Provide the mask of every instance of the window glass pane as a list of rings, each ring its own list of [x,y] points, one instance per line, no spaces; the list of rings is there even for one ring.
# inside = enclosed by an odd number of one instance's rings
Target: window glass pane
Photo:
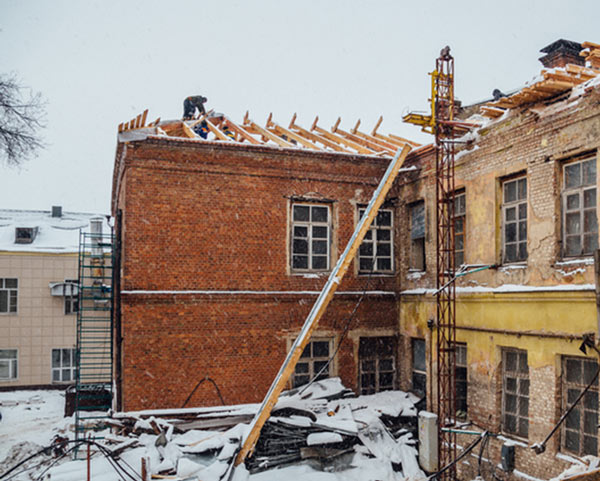
[[[519,403],[518,401],[519,406],[519,410],[518,412],[519,416],[524,417],[528,417],[528,398],[524,397],[519,397]]]
[[[574,193],[576,194],[571,194],[567,196],[567,210],[574,210],[579,208],[579,193]]]
[[[387,257],[391,255],[391,244],[387,243],[383,244],[378,244],[377,253],[378,257],[379,256]]]
[[[55,369],[53,370],[52,371],[52,381],[60,381],[60,370]]]
[[[296,269],[307,269],[308,267],[308,256],[306,256],[294,255],[293,258],[292,263],[292,267]]]
[[[511,244],[506,246],[505,253],[505,261],[508,262],[513,262],[517,260],[517,248],[515,244]]]
[[[588,208],[589,207],[595,207],[596,205],[596,190],[595,188],[593,189],[589,189],[585,191],[584,192],[584,207]]]
[[[388,270],[386,271],[388,271],[392,269],[391,259],[387,258],[378,258],[377,261],[377,270],[382,271]]]
[[[389,211],[380,211],[377,216],[377,217],[376,221],[378,226],[391,226],[391,212]]]
[[[70,369],[62,369],[62,381],[70,381],[71,379],[71,375],[70,377],[71,372]]]
[[[584,436],[584,440],[583,453],[592,455],[597,456],[597,449],[598,451],[597,442],[597,438],[595,437],[588,436]]]
[[[512,181],[510,182],[505,182],[504,185],[504,202],[506,203],[515,201],[517,197],[516,196],[516,182]]]
[[[17,279],[5,279],[5,287],[8,288],[12,288],[16,289],[17,287],[17,283],[18,283]]]
[[[594,209],[592,210],[588,210],[584,212],[584,232],[597,232],[597,221],[596,210]]]
[[[518,229],[518,239],[521,240],[526,240],[527,238],[527,223],[523,221],[519,222]]]
[[[511,377],[507,378],[506,379],[506,384],[505,382],[506,390],[509,392],[515,393],[517,390],[517,380],[514,378],[509,378]]]
[[[584,398],[583,403],[584,401],[584,408],[592,410],[597,411],[598,407],[598,393],[595,391],[589,391],[585,394]]]
[[[582,364],[581,360],[577,359],[566,359],[566,378],[567,382],[580,383],[582,378]]]
[[[8,291],[4,290],[0,290],[0,312],[8,312]]]
[[[53,368],[60,367],[60,350],[58,349],[52,349],[52,366]]]
[[[317,377],[317,379],[321,379],[329,377],[329,366],[327,366],[328,362],[329,361],[315,361],[314,364],[314,374],[316,377],[318,373],[323,369],[325,370]]]
[[[592,235],[585,235],[584,238],[584,253],[587,254],[592,254],[598,247],[598,240],[596,232]]]
[[[577,236],[568,236],[566,240],[566,254],[569,256],[573,256],[580,255],[582,251],[581,246],[581,237]]]
[[[313,256],[312,261],[312,269],[327,269],[327,257],[325,256]]]
[[[505,422],[505,429],[509,432],[516,432],[517,423],[516,418],[514,415],[507,414],[504,416]]]
[[[364,240],[372,240],[372,229],[370,229],[365,233]]]
[[[296,221],[309,221],[309,207],[307,206],[295,205],[293,208],[293,220]]]
[[[579,234],[581,226],[580,223],[580,215],[579,211],[574,213],[568,213],[566,216],[566,230],[567,234]]]
[[[369,271],[373,269],[374,265],[373,259],[371,258],[367,258],[364,257],[360,258],[360,270],[363,271]]]
[[[377,232],[377,240],[380,241],[390,241],[391,239],[391,230],[387,229],[378,229]]]
[[[527,183],[526,178],[524,178],[518,180],[518,199],[521,200],[525,200],[527,196]]]
[[[528,218],[527,217],[527,205],[526,203],[522,203],[518,205],[519,218],[520,220]]]
[[[505,220],[508,221],[512,221],[516,220],[516,209],[515,207],[512,207],[505,209]]]
[[[411,239],[416,239],[421,238],[425,236],[425,213],[424,202],[419,202],[411,207]]]
[[[370,372],[375,371],[376,367],[376,364],[374,360],[363,360],[361,363],[361,367],[362,371],[366,372]]]
[[[567,449],[575,452],[579,452],[579,434],[570,430],[566,430],[565,433],[565,445]]]
[[[579,430],[580,426],[580,415],[579,408],[575,407],[567,417],[566,421],[566,427],[570,429]]]
[[[596,412],[584,411],[584,433],[593,435],[597,431],[598,427],[597,428],[598,422],[598,416]]]
[[[308,252],[308,241],[303,239],[294,239],[293,242],[293,253],[296,254],[307,254]]]
[[[313,254],[327,254],[327,241],[316,240],[312,240],[312,250]]]
[[[426,356],[425,341],[418,339],[413,339],[412,343],[413,351],[413,368],[418,370],[425,371],[426,369]]]
[[[505,351],[505,370],[508,371],[516,371],[517,369],[517,353],[513,351]]]
[[[510,223],[505,225],[505,242],[516,242],[517,240],[517,224],[515,223]]]
[[[383,390],[387,388],[391,388],[393,385],[393,381],[394,377],[393,373],[387,372],[383,372],[379,374],[379,386],[380,390]]]
[[[312,219],[310,219],[314,222],[327,222],[328,218],[328,209],[327,207],[317,206],[312,206],[311,209],[312,215]]]
[[[587,385],[591,382],[595,375],[597,370],[597,362],[583,361],[583,384]],[[597,385],[598,382],[597,379],[594,385]]]
[[[308,235],[308,230],[306,226],[294,226],[293,233],[294,237],[299,237],[306,238]]]
[[[393,359],[382,359],[379,364],[380,370],[385,371],[393,371],[394,369],[394,364]]]
[[[372,256],[373,254],[373,244],[370,242],[363,242],[359,248],[359,254],[362,256]]]
[[[518,354],[519,364],[519,371],[522,373],[528,373],[527,354],[523,352],[519,352]]]
[[[328,357],[329,355],[329,341],[314,341],[312,342],[313,348],[313,356],[316,357]]]
[[[312,229],[312,234],[313,238],[327,239],[328,235],[328,227],[322,226],[313,226]]]
[[[581,185],[581,163],[570,164],[565,166],[565,184],[566,188],[572,188],[577,187]]]
[[[9,362],[7,361],[0,361],[0,379],[6,379],[10,378]]]
[[[70,349],[62,349],[62,366],[65,367],[69,366],[71,365],[70,360]]]
[[[590,160],[583,162],[582,175],[582,185],[591,185],[596,184],[596,160]]]

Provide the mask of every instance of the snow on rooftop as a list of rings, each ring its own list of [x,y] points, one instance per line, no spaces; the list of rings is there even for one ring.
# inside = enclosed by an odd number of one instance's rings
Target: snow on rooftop
[[[76,253],[79,249],[79,236],[80,230],[89,231],[91,219],[99,218],[103,219],[103,232],[110,233],[110,228],[105,214],[63,212],[60,217],[52,217],[52,211],[15,210],[0,209],[0,251],[15,252],[62,253]],[[34,229],[32,243],[16,243],[16,233],[19,228]]]

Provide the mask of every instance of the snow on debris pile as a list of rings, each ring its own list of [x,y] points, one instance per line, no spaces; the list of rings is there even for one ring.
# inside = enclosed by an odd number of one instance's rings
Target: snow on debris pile
[[[227,479],[257,481],[272,481],[291,478],[310,480],[418,480],[426,478],[418,465],[416,443],[417,421],[415,405],[417,398],[401,391],[391,391],[356,397],[336,377],[316,382],[308,387],[284,392],[263,429],[254,453],[243,466],[233,469],[233,461],[248,430],[250,421],[259,408],[257,404],[203,408],[170,409],[113,414],[108,423],[112,428],[96,434],[103,437],[98,447],[92,447],[91,471],[94,481],[117,481],[123,478],[122,469],[140,474],[143,459],[151,474],[177,479],[212,481]],[[85,480],[87,463],[65,456],[49,469],[46,475],[53,481]]]
[[[571,458],[574,462],[574,464],[564,471],[558,476],[552,479],[551,481],[566,481],[572,479],[577,479],[578,481],[597,480],[600,475],[600,458],[595,456],[587,455],[580,458]]]

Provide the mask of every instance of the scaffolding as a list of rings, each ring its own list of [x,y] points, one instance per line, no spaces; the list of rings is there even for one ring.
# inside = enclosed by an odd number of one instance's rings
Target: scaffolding
[[[103,428],[101,420],[108,416],[108,410],[112,407],[113,387],[113,347],[112,342],[113,308],[112,304],[113,234],[102,234],[102,219],[94,219],[91,224],[91,232],[80,232],[79,263],[79,305],[77,317],[77,335],[76,356],[77,364],[75,394],[75,440],[94,436],[93,431]]]

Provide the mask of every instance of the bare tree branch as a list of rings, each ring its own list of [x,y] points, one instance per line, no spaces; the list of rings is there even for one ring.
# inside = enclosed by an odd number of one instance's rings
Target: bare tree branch
[[[45,127],[45,104],[40,93],[24,92],[26,89],[19,82],[15,74],[0,75],[0,163],[9,166],[16,166],[27,160],[44,147],[40,134],[41,129]]]

